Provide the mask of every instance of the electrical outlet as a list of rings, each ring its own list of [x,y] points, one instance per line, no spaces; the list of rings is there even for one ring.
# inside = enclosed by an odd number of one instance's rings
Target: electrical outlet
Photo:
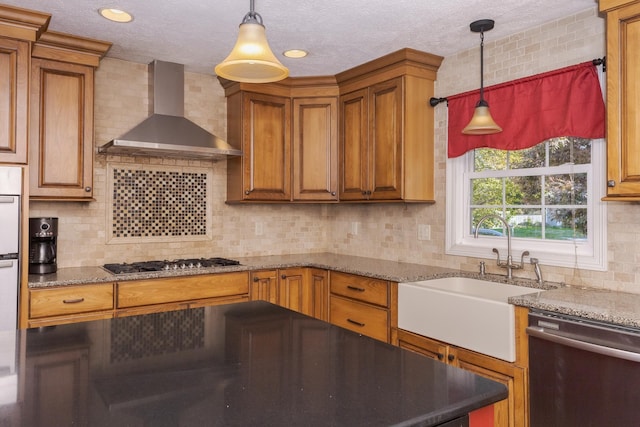
[[[426,224],[418,224],[418,240],[427,241],[425,240],[430,240],[430,225]]]
[[[359,222],[351,222],[350,233],[350,234],[354,235],[358,235],[360,224]]]

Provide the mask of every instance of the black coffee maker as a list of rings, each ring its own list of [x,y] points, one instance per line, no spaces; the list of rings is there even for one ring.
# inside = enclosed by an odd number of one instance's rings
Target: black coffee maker
[[[47,218],[29,218],[29,268],[28,270],[30,274],[45,274],[57,272],[57,246],[58,224],[58,218],[49,217]]]

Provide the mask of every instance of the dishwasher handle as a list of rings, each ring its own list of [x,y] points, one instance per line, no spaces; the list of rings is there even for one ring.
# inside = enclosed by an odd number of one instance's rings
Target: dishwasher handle
[[[535,326],[530,326],[525,329],[528,335],[544,340],[586,351],[599,354],[606,356],[627,360],[634,362],[640,362],[640,353],[604,346],[589,342],[554,334],[547,332],[544,328]]]

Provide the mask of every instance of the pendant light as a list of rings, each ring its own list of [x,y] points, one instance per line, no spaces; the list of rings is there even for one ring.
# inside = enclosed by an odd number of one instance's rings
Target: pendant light
[[[480,33],[481,39],[481,48],[480,52],[481,68],[480,66],[481,74],[480,99],[476,105],[473,116],[470,122],[462,131],[463,134],[474,135],[479,135],[499,133],[502,129],[493,119],[490,113],[488,104],[484,98],[483,77],[483,61],[484,32],[493,29],[494,25],[494,21],[490,19],[483,19],[471,23],[470,28],[472,32]]]
[[[289,76],[289,70],[275,57],[268,44],[261,15],[254,11],[254,0],[250,0],[250,10],[244,17],[242,22],[239,26],[239,34],[234,48],[224,61],[215,67],[215,71],[218,76],[233,81],[253,83],[265,83],[279,81]]]

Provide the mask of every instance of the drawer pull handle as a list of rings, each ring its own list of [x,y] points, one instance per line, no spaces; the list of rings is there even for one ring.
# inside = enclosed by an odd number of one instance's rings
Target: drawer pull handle
[[[65,304],[73,304],[80,303],[84,301],[84,298],[80,297],[82,298],[70,299],[64,299],[63,302]]]
[[[365,290],[364,288],[356,287],[357,286],[348,285],[347,287],[348,289],[360,292],[364,292]]]
[[[347,320],[348,322],[358,326],[360,327],[364,327],[365,325],[366,324],[350,319],[351,318],[347,318]]]

